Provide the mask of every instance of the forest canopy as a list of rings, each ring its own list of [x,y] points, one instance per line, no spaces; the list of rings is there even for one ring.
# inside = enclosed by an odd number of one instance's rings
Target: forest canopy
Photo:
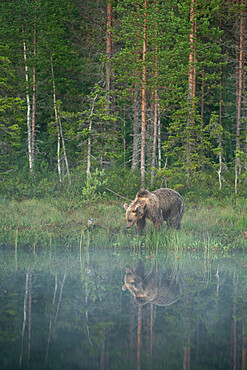
[[[10,196],[19,192],[28,194],[27,183],[46,184],[46,188],[59,188],[92,183],[105,184],[103,177],[107,172],[115,191],[127,177],[136,189],[140,187],[171,186],[181,190],[202,184],[237,194],[246,186],[247,153],[246,64],[246,0],[169,0],[165,1],[139,0],[33,0],[27,1],[5,0],[0,3],[0,107],[0,181],[3,191]]]

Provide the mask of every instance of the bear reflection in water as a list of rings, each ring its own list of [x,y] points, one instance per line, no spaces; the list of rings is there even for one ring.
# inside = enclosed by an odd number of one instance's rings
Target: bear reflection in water
[[[144,305],[148,303],[152,303],[159,306],[167,306],[171,305],[177,301],[180,297],[182,293],[182,280],[179,274],[180,273],[176,273],[170,268],[162,272],[156,272],[152,270],[148,275],[145,275],[145,268],[143,263],[140,260],[134,270],[130,267],[126,266],[126,271],[124,279],[124,284],[121,289],[125,291],[128,289],[133,296],[137,304]]]

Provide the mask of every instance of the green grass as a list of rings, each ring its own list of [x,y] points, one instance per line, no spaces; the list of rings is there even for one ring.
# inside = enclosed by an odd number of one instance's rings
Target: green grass
[[[197,203],[188,201],[185,196],[186,212],[182,224],[182,230],[178,232],[166,229],[165,227],[158,231],[154,230],[149,221],[142,236],[138,235],[135,227],[129,230],[125,229],[125,213],[122,201],[106,201],[82,206],[72,207],[71,202],[63,198],[35,200],[36,199],[21,201],[0,199],[0,244],[12,245],[16,247],[32,245],[36,248],[40,246],[52,247],[53,245],[74,246],[80,248],[90,246],[120,248],[127,247],[136,250],[141,247],[155,251],[163,249],[172,249],[177,253],[181,250],[203,250],[211,254],[214,250],[221,251],[229,251],[239,249],[247,250],[247,201],[243,199],[233,200],[229,198],[219,201],[211,198]],[[87,222],[90,217],[94,217],[96,225],[92,231],[88,229]]]

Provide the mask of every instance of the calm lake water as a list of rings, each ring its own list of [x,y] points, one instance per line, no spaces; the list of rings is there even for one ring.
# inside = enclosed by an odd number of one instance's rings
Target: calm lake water
[[[0,369],[178,369],[247,369],[247,255],[237,253],[227,257],[181,252],[177,255],[163,251],[152,255],[149,251],[119,250],[83,250],[80,255],[79,249],[74,248],[68,249],[24,250],[20,248],[16,254],[14,249],[1,247],[0,252]]]

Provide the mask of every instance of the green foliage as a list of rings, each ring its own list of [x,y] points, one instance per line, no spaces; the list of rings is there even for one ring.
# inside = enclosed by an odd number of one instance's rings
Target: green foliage
[[[224,194],[231,194],[234,182],[234,163],[236,158],[240,159],[242,170],[239,176],[240,194],[244,194],[244,185],[246,181],[246,111],[242,108],[241,129],[239,137],[240,148],[236,151],[236,134],[235,130],[236,100],[233,93],[236,87],[235,75],[236,67],[236,45],[241,5],[217,0],[209,1],[197,0],[195,16],[196,25],[195,44],[196,59],[193,67],[196,75],[196,93],[193,101],[188,100],[188,87],[191,24],[190,17],[191,1],[170,0],[165,2],[149,1],[145,12],[144,1],[119,0],[113,3],[115,20],[111,29],[113,48],[111,57],[105,53],[105,34],[106,26],[105,1],[69,2],[65,0],[23,1],[11,0],[0,3],[0,52],[0,153],[1,189],[6,196],[18,198],[45,197],[63,195],[75,203],[74,199],[82,197],[81,188],[86,180],[87,144],[91,137],[91,169],[105,169],[108,187],[114,191],[132,199],[140,187],[139,172],[128,171],[132,158],[133,128],[133,115],[139,125],[135,138],[140,139],[142,73],[143,69],[143,27],[145,18],[147,26],[147,49],[145,57],[147,105],[146,171],[148,188],[152,151],[154,94],[157,89],[159,104],[159,115],[161,126],[162,160],[164,168],[155,170],[154,188],[167,185],[183,192],[191,191],[195,194],[205,193],[219,195],[217,186],[220,154],[224,162]],[[51,68],[51,55],[53,61],[57,102],[61,118],[66,149],[72,177],[72,186],[68,189],[58,182],[57,169],[57,128],[54,124],[53,91]],[[30,177],[27,162],[26,93],[29,93],[31,109],[33,105],[33,75],[36,70],[35,159],[34,175]],[[111,91],[105,92],[105,66],[107,62],[110,69],[112,82]],[[37,35],[37,50],[34,52],[34,40],[35,24]],[[24,62],[23,47],[24,41],[27,49],[26,62]],[[85,185],[89,189],[84,199],[90,199],[91,185]],[[27,73],[28,83],[25,79]]]
[[[2,176],[16,166],[13,160],[14,154],[18,152],[20,147],[21,134],[21,130],[23,123],[23,102],[20,98],[16,96],[13,88],[15,81],[13,73],[13,68],[10,61],[7,56],[3,56],[3,55],[7,53],[7,48],[0,43],[0,50],[2,55],[0,58],[0,176]]]
[[[90,136],[91,140],[91,155],[94,159],[94,163],[104,162],[108,163],[113,159],[117,159],[121,158],[120,148],[118,143],[119,135],[115,127],[117,121],[117,117],[116,113],[112,113],[109,106],[110,105],[108,97],[108,93],[97,84],[95,84],[92,92],[86,97],[88,108],[78,114],[78,122],[77,137],[80,147],[84,149],[81,150],[81,156],[85,156],[85,149],[88,149],[86,144],[83,148],[82,142],[83,144]]]
[[[93,202],[98,201],[104,196],[105,192],[104,193],[104,188],[107,183],[107,179],[105,178],[105,174],[104,170],[100,171],[97,168],[94,173],[89,173],[84,186],[81,191],[82,196],[81,200],[83,205],[84,204],[85,204]]]
[[[108,181],[107,185],[109,189],[124,197],[131,199],[135,198],[136,194],[140,189],[140,180],[139,171],[131,171],[131,170],[127,168],[122,166],[123,167],[114,167],[106,172],[107,177]],[[113,193],[108,193],[110,199],[111,197],[112,199]]]

